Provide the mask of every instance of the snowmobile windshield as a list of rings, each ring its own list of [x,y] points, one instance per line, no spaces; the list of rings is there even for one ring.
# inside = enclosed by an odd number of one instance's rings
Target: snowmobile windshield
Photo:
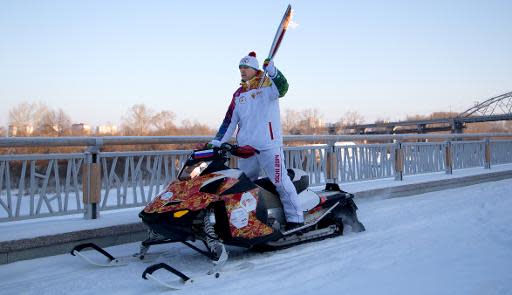
[[[197,150],[193,151],[189,158],[186,162],[179,175],[178,178],[181,181],[185,180],[189,180],[200,175],[209,165],[217,156],[217,153],[212,149],[206,149],[204,150]]]
[[[188,162],[184,165],[187,165],[182,169],[180,175],[179,173],[178,179],[181,181],[189,180],[198,176],[206,169],[211,162],[212,161],[200,161],[189,165],[186,164],[190,162]]]

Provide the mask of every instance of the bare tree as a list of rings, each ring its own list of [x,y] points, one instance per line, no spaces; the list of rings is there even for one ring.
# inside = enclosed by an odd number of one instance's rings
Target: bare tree
[[[70,116],[63,111],[60,107],[57,111],[53,111],[55,112],[55,117],[56,121],[55,121],[57,128],[58,136],[69,135],[71,131],[72,122]]]
[[[417,115],[407,115],[405,120],[408,121],[422,120],[426,119],[430,119],[429,116],[424,115],[420,115],[416,114]]]
[[[174,122],[175,116],[174,112],[164,110],[156,114],[152,117],[151,124],[156,130],[157,133],[161,133],[163,134],[170,135],[175,134],[176,130],[176,126]]]
[[[377,117],[379,118],[375,119],[374,123],[377,124],[382,123],[386,123],[390,122],[390,119],[389,118]]]
[[[9,110],[9,124],[12,129],[13,135],[18,136],[30,136],[34,130],[39,131],[40,129],[44,129],[43,125],[46,124],[45,120],[54,115],[47,105],[41,102],[35,103],[22,102],[16,106]],[[43,132],[43,135],[47,133],[48,132]]]
[[[435,112],[430,115],[431,120],[432,119],[447,118],[453,118],[458,116],[458,113],[454,112]]]
[[[175,135],[179,134],[188,135],[209,135],[213,133],[213,130],[207,126],[196,121],[193,122],[189,120],[183,121],[182,126],[178,128],[174,122],[176,116],[172,111],[164,110],[157,113],[143,104],[136,104],[129,109],[127,115],[122,118],[122,123],[121,128],[124,135],[146,135],[150,134],[163,135]]]
[[[282,118],[282,126],[284,134],[316,134],[320,133],[324,131],[323,116],[317,109],[307,109],[300,111],[286,109]]]
[[[211,135],[215,133],[215,131],[206,125],[200,123],[196,121],[193,122],[189,120],[183,120],[181,124],[181,126],[178,130],[178,134],[181,135]]]
[[[346,126],[363,124],[364,122],[364,117],[356,111],[346,111],[342,117],[338,122],[341,126]]]
[[[299,127],[299,112],[290,109],[286,109],[284,112],[284,117],[283,115],[281,119],[282,125],[283,133],[288,134],[294,134],[299,133],[294,129]]]
[[[316,109],[304,109],[300,114],[300,121],[299,125],[301,130],[304,134],[317,134],[322,132],[324,128],[323,121],[323,115]]]
[[[154,111],[150,109],[144,104],[134,104],[128,111],[127,116],[122,118],[122,129],[125,135],[146,135],[149,133],[151,125],[151,121],[154,115]]]
[[[48,106],[41,102],[35,103],[22,102],[16,106],[9,110],[9,125],[20,126],[29,126],[36,127],[49,110]]]
[[[38,123],[38,128],[40,135],[51,136],[63,136],[69,134],[71,130],[71,118],[61,109],[57,109],[59,110],[54,110],[48,111],[43,115]]]

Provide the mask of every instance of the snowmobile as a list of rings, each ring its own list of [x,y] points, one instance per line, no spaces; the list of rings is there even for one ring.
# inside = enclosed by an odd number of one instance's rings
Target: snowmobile
[[[206,256],[213,262],[213,266],[206,276],[218,278],[228,258],[225,245],[229,245],[259,250],[272,250],[288,247],[302,243],[342,235],[348,225],[355,233],[366,230],[356,214],[357,207],[353,200],[353,195],[344,191],[335,183],[328,183],[322,191],[309,190],[309,177],[304,171],[297,169],[288,169],[288,173],[297,191],[304,214],[305,224],[291,229],[287,228],[282,204],[275,187],[268,178],[262,178],[252,181],[239,169],[228,168],[227,164],[232,156],[247,158],[260,152],[249,146],[240,147],[225,142],[219,147],[202,149],[193,151],[181,170],[176,180],[172,182],[148,204],[138,215],[149,229],[149,237],[141,243],[140,251],[128,259],[144,259],[151,245],[179,242]],[[173,289],[198,281],[165,263],[150,265],[143,273],[143,279],[152,279],[163,285]],[[71,252],[96,265],[116,265],[125,263],[122,259],[114,257],[104,250],[94,244],[89,243],[76,246]],[[94,249],[110,259],[108,264],[97,264],[79,251],[87,248]],[[165,282],[152,274],[161,268],[179,277],[178,285]],[[205,247],[204,251],[190,242],[202,241]]]

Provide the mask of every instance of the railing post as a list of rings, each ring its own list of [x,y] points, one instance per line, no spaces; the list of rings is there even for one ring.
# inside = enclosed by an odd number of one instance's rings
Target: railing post
[[[337,183],[338,176],[337,169],[337,159],[335,147],[335,141],[329,141],[328,144],[326,156],[326,183]]]
[[[301,169],[309,173],[308,168],[308,151],[306,150],[299,150],[298,153],[299,153],[302,160],[300,168]]]
[[[100,201],[101,197],[101,171],[99,159],[99,147],[91,147],[85,152],[86,156],[86,165],[83,166],[82,175],[82,181],[83,201],[85,210],[84,215],[84,219],[97,219],[99,216],[99,209],[98,205]]]
[[[399,141],[396,142],[394,167],[395,173],[395,180],[399,180],[399,181],[403,180],[404,162],[404,155],[402,147],[402,143]]]
[[[491,145],[490,140],[491,139],[487,138],[485,140],[485,155],[484,168],[486,169],[490,169],[491,167]]]
[[[452,150],[452,146],[451,141],[447,141],[446,143],[445,150],[445,170],[446,174],[453,174],[453,163]]]

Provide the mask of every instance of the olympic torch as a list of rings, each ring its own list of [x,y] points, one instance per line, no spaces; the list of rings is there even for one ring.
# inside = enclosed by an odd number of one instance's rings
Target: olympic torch
[[[284,14],[281,22],[278,28],[276,33],[271,47],[268,56],[269,59],[272,60],[276,54],[279,48],[285,34],[287,30],[289,24],[291,20],[291,5],[288,5],[288,6]],[[265,79],[266,73],[266,69],[260,80],[260,84],[259,87],[261,87]]]

